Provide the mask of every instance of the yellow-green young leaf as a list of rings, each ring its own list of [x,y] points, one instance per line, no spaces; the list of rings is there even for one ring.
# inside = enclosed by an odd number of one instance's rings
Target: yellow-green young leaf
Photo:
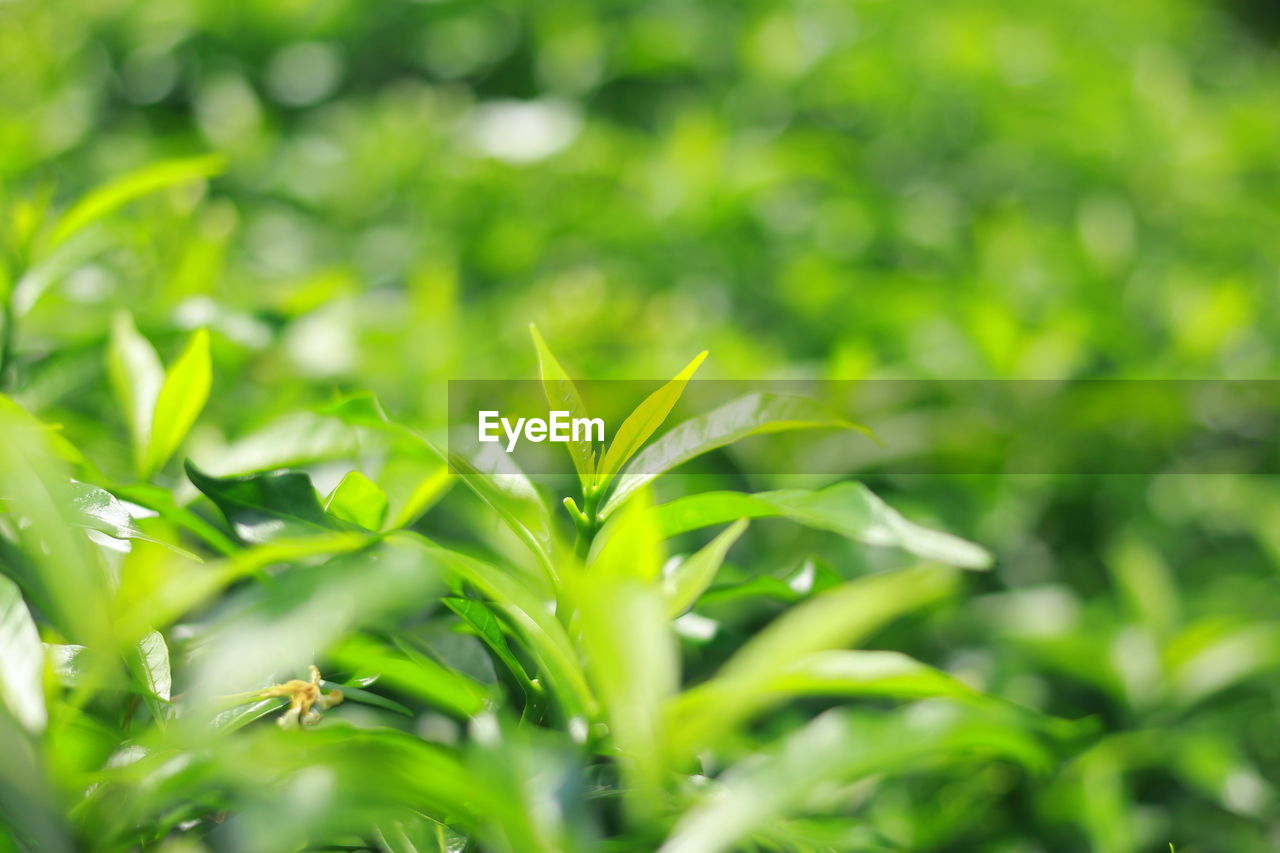
[[[394,478],[394,473],[402,469],[389,464],[389,468],[393,475],[393,479],[388,486],[389,502],[393,509],[388,527],[392,529],[399,529],[410,525],[420,517],[448,491],[454,481],[447,464],[436,465],[425,474],[418,475],[407,488],[398,491],[396,486],[404,481]],[[388,470],[384,469],[380,478],[387,482]]]
[[[142,467],[142,476],[149,476],[164,465],[184,440],[207,401],[211,386],[212,374],[208,332],[202,329],[195,333],[184,351],[169,369],[157,399],[147,448]]]
[[[707,355],[705,350],[698,355],[675,377],[645,399],[624,421],[617,431],[606,453],[597,477],[597,484],[601,484],[619,470],[662,424],[682,394],[688,382]]]
[[[753,637],[721,667],[714,678],[696,690],[699,696],[714,696],[716,701],[695,701],[688,693],[668,708],[673,715],[671,746],[677,755],[695,752],[728,735],[777,696],[778,681],[793,675],[796,662],[816,653],[850,646],[905,613],[938,600],[954,587],[956,570],[927,564],[916,567],[866,576],[834,587],[785,612]]]
[[[552,410],[569,412],[570,419],[587,418],[587,411],[576,386],[547,346],[536,326],[530,324],[530,330],[538,355],[542,381],[547,399]],[[595,470],[594,452],[590,440],[580,439],[567,444],[575,469],[583,485],[587,485]]]
[[[92,190],[72,206],[55,226],[45,249],[52,250],[84,228],[134,199],[175,184],[206,178],[221,171],[225,162],[221,156],[211,155],[160,162],[147,166],[107,182]]]
[[[154,348],[137,330],[129,312],[121,311],[114,314],[107,356],[107,371],[114,395],[124,413],[130,431],[135,463],[140,464],[150,436],[152,418],[164,379],[164,369]]]
[[[663,541],[651,504],[649,490],[643,490],[634,500],[603,527],[595,540],[587,562],[588,573],[594,576],[626,577],[648,582],[658,580],[664,560]]]
[[[375,531],[380,529],[387,512],[388,503],[387,496],[380,487],[359,471],[350,471],[328,497],[324,507],[327,512],[337,518],[348,521],[368,530]]]
[[[612,740],[622,772],[631,791],[624,804],[634,820],[645,821],[661,808],[663,779],[667,770],[662,746],[666,740],[661,707],[675,693],[679,680],[679,653],[669,625],[660,591],[655,585],[620,575],[597,575],[590,571],[573,573],[569,586],[576,612],[580,648],[592,683],[605,709]]]
[[[667,603],[668,615],[674,618],[691,608],[712,582],[721,565],[728,550],[747,528],[747,519],[740,519],[717,536],[700,550],[686,558],[664,581],[664,591]]]

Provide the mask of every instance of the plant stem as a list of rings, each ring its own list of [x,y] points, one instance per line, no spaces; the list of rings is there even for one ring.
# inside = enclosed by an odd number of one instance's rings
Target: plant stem
[[[594,488],[586,487],[583,493],[583,509],[579,511],[576,504],[571,499],[566,499],[566,505],[570,510],[577,528],[577,536],[575,542],[575,554],[580,560],[585,560],[590,551],[591,546],[601,525],[598,515],[600,492]]]

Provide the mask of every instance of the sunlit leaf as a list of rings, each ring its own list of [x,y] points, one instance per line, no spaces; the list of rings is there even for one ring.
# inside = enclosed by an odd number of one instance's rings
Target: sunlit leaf
[[[716,853],[737,847],[740,841],[784,814],[804,809],[816,792],[824,786],[843,784],[881,772],[906,772],[926,762],[976,755],[980,759],[1010,758],[1033,767],[1043,766],[1047,759],[1045,748],[1036,738],[1013,727],[1003,715],[993,715],[941,705],[877,715],[833,711],[823,714],[762,755],[728,769],[699,804],[684,815],[658,853]]]
[[[142,464],[143,475],[149,475],[164,465],[185,439],[208,398],[212,381],[208,331],[198,330],[192,337],[186,348],[166,373],[165,380],[157,398],[148,441]]]
[[[588,571],[594,576],[628,577],[649,583],[659,577],[664,560],[662,539],[654,517],[648,495],[643,493],[609,521],[596,537],[587,560]]]
[[[597,486],[601,485],[620,469],[644,444],[662,424],[679,399],[693,374],[708,354],[704,351],[697,356],[675,377],[649,396],[625,419],[616,432],[605,455],[596,479]]]
[[[206,178],[221,171],[224,164],[223,158],[217,154],[155,163],[118,177],[94,189],[78,201],[60,218],[49,237],[48,249],[55,248],[89,225],[101,219],[125,204],[140,197],[172,185]]]
[[[542,381],[548,402],[553,411],[567,411],[571,420],[588,417],[587,411],[576,386],[547,346],[537,328],[531,324],[529,328],[538,354]],[[567,445],[576,472],[584,485],[589,483],[596,468],[595,452],[591,442],[585,439],[570,440]]]
[[[664,592],[669,616],[675,617],[691,608],[711,584],[723,561],[726,553],[747,527],[748,521],[742,519],[733,524],[698,551],[684,559],[664,581]]]
[[[0,574],[0,699],[11,714],[31,731],[43,730],[47,719],[42,678],[45,654],[38,631],[17,585]]]
[[[919,557],[965,568],[982,569],[990,565],[991,557],[983,548],[952,535],[915,524],[891,508],[861,483],[845,482],[814,492],[802,490],[784,490],[752,494],[733,492],[709,492],[687,496],[658,507],[659,523],[665,535],[670,536],[690,530],[743,518],[781,516],[814,528],[831,531],[869,545],[900,548]]]
[[[662,704],[678,687],[679,660],[661,592],[655,585],[627,575],[574,572],[571,582],[581,649],[593,685],[604,706],[613,743],[633,794],[625,803],[636,820],[652,819],[659,808],[664,765],[663,744],[666,740]]]
[[[136,461],[140,466],[149,443],[157,400],[164,382],[164,369],[154,348],[137,330],[130,315],[122,310],[113,316],[111,336],[107,356],[107,373],[117,400],[126,417]]]
[[[863,429],[841,417],[822,404],[806,398],[762,393],[753,393],[727,403],[706,414],[694,417],[674,427],[634,456],[618,477],[617,483],[601,513],[606,517],[638,489],[659,475],[703,454],[752,435],[789,430],[822,428]]]
[[[695,749],[708,740],[729,735],[737,725],[777,698],[777,680],[784,677],[797,662],[811,655],[856,644],[893,619],[942,598],[954,587],[955,570],[940,566],[926,565],[863,577],[827,590],[789,609],[746,642],[700,690],[732,699],[728,701],[675,700],[670,710],[676,724],[673,742],[680,749]]]
[[[350,471],[327,498],[324,509],[330,516],[353,523],[370,531],[379,530],[387,512],[387,497],[380,487],[358,471]]]
[[[582,671],[570,639],[563,626],[556,618],[548,602],[540,598],[515,576],[499,567],[452,550],[442,548],[415,534],[402,532],[389,535],[389,541],[408,541],[422,547],[461,580],[471,585],[484,595],[526,641],[525,647],[537,662],[541,682],[554,692],[567,717],[583,716],[590,717],[596,713],[596,701]]]

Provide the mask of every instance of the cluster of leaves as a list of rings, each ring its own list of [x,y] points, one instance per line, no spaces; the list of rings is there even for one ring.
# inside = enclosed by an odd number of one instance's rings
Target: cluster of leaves
[[[996,0],[935,4],[762,0],[738,4],[487,2],[266,4],[17,0],[0,5],[0,364],[0,383],[29,412],[62,429],[41,432],[76,481],[64,499],[114,510],[71,515],[70,526],[131,555],[102,557],[112,590],[122,559],[146,576],[149,558],[178,567],[154,617],[134,605],[125,639],[163,637],[174,658],[172,697],[197,682],[201,627],[245,611],[246,653],[226,646],[206,682],[246,693],[322,662],[324,674],[423,714],[419,700],[383,680],[367,686],[312,648],[311,618],[347,625],[365,587],[335,566],[310,578],[335,589],[288,630],[269,630],[276,609],[250,593],[288,572],[249,560],[220,579],[187,571],[190,554],[222,567],[244,542],[138,424],[156,421],[162,376],[121,408],[106,352],[131,353],[122,307],[174,371],[199,328],[208,327],[214,388],[183,449],[213,479],[285,467],[303,469],[326,495],[354,468],[378,483],[387,504],[355,474],[326,514],[371,531],[415,530],[491,563],[539,566],[533,550],[419,441],[382,421],[354,392],[370,388],[405,423],[433,435],[445,378],[526,375],[528,322],[573,345],[575,363],[594,378],[651,376],[708,346],[712,377],[1258,377],[1276,370],[1280,89],[1273,31],[1224,0],[1048,0],[1016,11]],[[933,663],[992,693],[1063,717],[1096,719],[1096,738],[1056,772],[1031,779],[998,764],[978,774],[895,774],[857,787],[859,827],[901,847],[1136,850],[1271,850],[1280,781],[1277,632],[1280,495],[1268,479],[1243,476],[1084,478],[1059,461],[1060,476],[926,479],[848,468],[909,517],[974,536],[998,557],[991,572],[968,574],[954,597],[887,626],[876,642]],[[830,584],[894,566],[894,549],[863,546],[834,507],[859,499],[852,483],[812,497],[748,464],[734,447],[712,452],[718,476],[705,481],[726,520],[754,517],[678,631],[682,685],[701,684],[761,625]],[[50,691],[45,704],[58,749],[5,742],[2,763],[45,770],[5,792],[8,815],[70,814],[79,768],[102,766],[120,742],[127,690],[74,693],[80,728]],[[185,793],[214,810],[275,774],[265,745],[255,775],[226,753],[193,771]],[[396,625],[437,649],[454,611],[411,617],[379,598],[364,634],[397,651]],[[826,707],[812,698],[755,717],[749,735],[765,743]],[[262,799],[255,832],[321,798],[322,772],[290,794]],[[50,624],[55,603],[23,593],[55,662],[81,660]],[[927,446],[953,439],[959,426],[906,408],[899,413]],[[322,515],[270,520],[241,514],[246,534],[311,531]],[[670,552],[697,552],[706,536],[663,518]],[[504,676],[472,655],[448,658],[487,684]],[[48,567],[70,588],[96,589],[65,559]],[[694,491],[672,474],[652,484],[668,503]],[[293,649],[247,673],[234,667],[282,644]],[[369,707],[349,700],[324,717],[359,720]],[[506,506],[537,529],[546,513],[510,500]],[[458,716],[412,726],[439,741]],[[75,202],[85,188],[138,167],[142,170]],[[420,578],[407,569],[396,581],[406,600]],[[619,826],[603,797],[605,836]]]
[[[322,500],[300,469],[217,477],[186,461],[184,489],[171,461],[205,404],[211,382],[207,334],[199,331],[167,369],[126,314],[117,317],[105,361],[134,448],[134,478],[110,478],[53,429],[4,398],[0,530],[0,728],[8,756],[0,780],[5,837],[24,848],[54,851],[85,844],[107,850],[198,840],[250,851],[344,844],[391,851],[654,849],[703,852],[747,846],[837,848],[878,844],[865,824],[821,816],[866,806],[865,781],[876,776],[999,761],[1041,770],[1050,763],[1051,720],[984,695],[938,669],[893,651],[851,651],[887,623],[949,596],[961,569],[984,569],[990,558],[975,545],[908,522],[856,482],[815,491],[705,492],[654,505],[646,483],[687,459],[759,431],[844,426],[805,401],[757,397],[727,405],[654,438],[703,356],[641,403],[604,448],[571,444],[581,492],[564,498],[577,540],[570,546],[542,491],[518,471],[479,460],[446,459],[427,438],[390,421],[369,395],[344,396],[315,415],[380,457],[387,488],[355,469]],[[690,684],[681,661],[717,634],[717,622],[699,611],[710,593],[733,594],[716,576],[751,518],[773,516],[905,553],[908,565],[846,581],[829,575],[789,585],[793,604],[762,628],[723,650],[711,676]],[[471,532],[444,525],[449,544],[427,534],[424,516],[456,481],[485,508]],[[548,401],[583,412],[575,386],[535,331]],[[257,721],[293,700],[288,722],[316,722],[320,687],[348,701],[301,732]],[[901,700],[777,717],[799,696]],[[673,536],[729,523],[688,555],[665,559]],[[272,685],[316,663],[331,680]]]

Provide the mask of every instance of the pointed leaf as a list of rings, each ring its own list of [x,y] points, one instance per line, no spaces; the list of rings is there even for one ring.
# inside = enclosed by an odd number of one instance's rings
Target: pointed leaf
[[[212,378],[208,331],[202,329],[194,333],[187,347],[167,372],[164,384],[157,398],[147,449],[143,461],[142,472],[146,477],[162,467],[182,443],[208,399]]]
[[[547,346],[536,326],[530,324],[530,330],[539,359],[541,376],[548,403],[554,411],[567,411],[571,419],[588,417],[586,408],[576,386]],[[581,439],[567,444],[575,469],[583,485],[587,486],[595,470],[594,450],[589,440]]]
[[[865,429],[842,418],[820,403],[801,397],[754,393],[729,402],[706,414],[692,418],[675,427],[637,454],[619,476],[618,482],[601,513],[605,518],[638,489],[666,471],[707,452],[756,434],[798,429],[841,428]]]
[[[843,648],[858,642],[902,614],[940,599],[952,589],[955,570],[931,564],[913,568],[867,576],[827,590],[786,611],[743,645],[699,691],[716,697],[717,701],[692,701],[684,697],[673,704],[672,746],[677,750],[696,751],[715,738],[722,737],[776,698],[775,685],[796,662],[818,652]]]
[[[343,529],[344,525],[327,515],[321,507],[308,475],[302,472],[281,470],[237,477],[216,478],[203,473],[188,459],[186,469],[190,481],[216,505],[240,538],[249,543],[260,543],[283,537],[303,536]]]
[[[454,597],[448,597],[441,600],[446,606],[460,617],[474,630],[476,634],[503,664],[528,695],[538,691],[524,667],[511,651],[499,621],[487,604],[476,600]]]
[[[46,249],[53,249],[89,225],[101,219],[125,204],[147,194],[179,183],[206,178],[221,171],[225,162],[221,156],[213,155],[173,160],[152,164],[104,183],[81,198],[61,217],[50,236]]]
[[[930,713],[914,713],[915,709],[876,715],[836,710],[827,712],[785,738],[765,755],[756,755],[728,769],[716,782],[713,790],[683,816],[657,853],[714,853],[739,848],[753,833],[792,813],[804,810],[814,792],[880,773],[906,771],[934,758],[973,755],[1005,756],[1033,768],[1045,766],[1050,759],[1043,745],[1032,735],[1011,726],[1003,714],[939,706]]]
[[[357,525],[367,530],[374,531],[379,530],[386,515],[388,503],[386,495],[380,487],[359,471],[350,471],[328,497],[324,508],[330,515]]]
[[[135,652],[131,657],[130,663],[146,698],[166,703],[171,699],[172,680],[168,647],[163,635],[156,630],[145,635],[137,644]],[[158,719],[165,719],[167,712],[159,703],[149,703]]]
[[[645,399],[624,421],[615,434],[604,457],[597,479],[597,485],[603,484],[629,460],[662,424],[679,399],[692,375],[708,354],[704,351],[698,355],[675,377]]]
[[[321,681],[322,690],[336,690],[342,693],[345,700],[382,708],[407,717],[413,717],[414,713],[410,708],[398,702],[359,687],[326,681]]]
[[[129,313],[121,310],[114,315],[107,357],[107,371],[113,392],[126,417],[134,454],[135,464],[140,465],[149,442],[156,403],[164,382],[164,369],[154,348],[137,330]]]
[[[922,558],[970,569],[983,569],[991,565],[991,555],[979,546],[949,534],[923,527],[904,518],[861,483],[844,481],[813,493],[806,490],[783,490],[753,494],[734,492],[709,492],[678,499],[656,508],[660,526],[666,536],[742,518],[780,516],[817,529],[830,531],[869,545],[899,548]]]
[[[714,579],[729,549],[745,530],[748,523],[746,519],[741,519],[722,532],[701,549],[683,560],[669,576],[664,579],[664,592],[666,597],[668,615],[673,618],[692,608]]]
[[[646,490],[639,497],[611,519],[596,536],[587,561],[588,571],[594,576],[628,577],[647,582],[655,581],[660,575],[664,561],[663,541],[652,510],[651,499]]]

